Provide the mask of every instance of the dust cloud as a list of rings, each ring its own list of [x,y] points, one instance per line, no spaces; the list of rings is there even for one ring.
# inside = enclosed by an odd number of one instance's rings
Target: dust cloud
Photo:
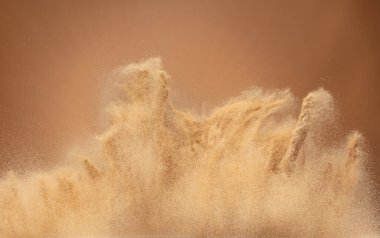
[[[301,103],[289,90],[275,90],[269,91],[258,88],[249,90],[208,112],[196,113],[180,109],[171,102],[167,83],[168,75],[163,69],[159,58],[153,58],[145,61],[116,69],[111,75],[112,86],[109,90],[110,99],[107,108],[109,127],[104,133],[92,139],[79,149],[71,150],[64,165],[58,165],[51,171],[32,171],[25,175],[11,172],[0,181],[0,236],[5,238],[14,237],[110,237],[147,236],[197,236],[312,237],[369,237],[378,235],[377,215],[372,204],[373,189],[367,175],[365,166],[367,158],[364,137],[358,132],[341,133],[337,127],[336,112],[332,96],[322,88],[308,94]]]

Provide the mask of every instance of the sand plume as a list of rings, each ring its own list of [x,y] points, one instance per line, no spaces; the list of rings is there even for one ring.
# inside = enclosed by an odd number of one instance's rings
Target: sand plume
[[[332,130],[327,122],[335,121],[333,99],[327,91],[320,89],[312,92],[303,100],[298,119],[296,114],[299,109],[298,102],[289,90],[266,91],[258,88],[248,91],[207,113],[197,114],[178,109],[171,102],[167,83],[168,75],[162,68],[160,59],[155,58],[116,69],[112,75],[112,99],[107,108],[109,127],[103,134],[95,137],[93,144],[87,151],[78,152],[67,166],[61,166],[49,172],[37,172],[22,176],[12,172],[0,181],[0,237],[125,237],[137,235],[163,236],[233,236],[278,237],[358,237],[376,235],[378,227],[376,213],[371,204],[372,189],[365,171],[366,156],[363,135],[353,131],[347,138],[324,138],[321,132]],[[327,139],[334,140],[334,143],[324,143]]]

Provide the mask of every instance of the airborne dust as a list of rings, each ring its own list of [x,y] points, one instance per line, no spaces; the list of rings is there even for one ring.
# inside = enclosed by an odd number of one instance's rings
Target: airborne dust
[[[170,100],[167,82],[168,75],[162,68],[160,59],[153,58],[145,61],[116,69],[112,76],[112,99],[106,109],[110,126],[103,134],[93,138],[91,145],[71,154],[66,165],[47,172],[31,172],[27,176],[11,172],[0,182],[0,237],[124,237],[141,235],[154,236],[195,236],[304,237],[360,237],[376,236],[378,227],[376,213],[372,204],[372,187],[365,169],[366,155],[364,137],[358,132],[341,133],[336,127],[336,110],[332,96],[322,88],[308,94],[301,102],[293,96],[289,90],[266,91],[258,88],[248,91],[207,113],[194,113],[177,109]]]

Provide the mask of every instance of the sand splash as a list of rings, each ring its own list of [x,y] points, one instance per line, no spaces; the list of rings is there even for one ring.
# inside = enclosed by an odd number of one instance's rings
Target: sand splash
[[[45,173],[36,172],[27,176],[21,176],[11,172],[0,184],[0,237],[124,237],[140,235],[157,236],[198,236],[301,237],[353,237],[374,236],[377,231],[377,219],[371,202],[372,190],[365,171],[366,154],[364,149],[364,137],[358,132],[354,131],[345,136],[332,132],[336,123],[334,103],[330,94],[322,89],[311,92],[300,105],[289,90],[277,91],[251,90],[204,115],[197,115],[176,109],[168,99],[167,74],[162,68],[160,59],[155,58],[117,69],[113,75],[113,99],[107,108],[110,124],[109,129],[95,139],[91,146],[71,155],[70,164]]]

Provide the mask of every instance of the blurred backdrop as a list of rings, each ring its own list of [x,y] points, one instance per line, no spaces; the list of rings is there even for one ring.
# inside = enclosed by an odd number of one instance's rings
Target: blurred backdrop
[[[257,86],[268,88],[290,88],[296,96],[303,97],[311,90],[322,86],[332,92],[340,107],[344,129],[359,129],[368,138],[371,154],[370,166],[376,180],[380,181],[380,163],[377,159],[380,154],[380,66],[380,5],[378,0],[311,0],[271,1],[265,0],[235,1],[221,0],[210,1],[193,0],[189,1],[145,0],[106,1],[92,0],[33,0],[2,0],[0,6],[0,163],[3,169],[18,169],[33,166],[51,166],[59,157],[59,152],[68,146],[101,131],[100,117],[104,79],[110,71],[117,66],[152,56],[161,56],[165,67],[172,78],[170,85],[182,104],[193,108],[210,107],[218,104],[250,87]]]

